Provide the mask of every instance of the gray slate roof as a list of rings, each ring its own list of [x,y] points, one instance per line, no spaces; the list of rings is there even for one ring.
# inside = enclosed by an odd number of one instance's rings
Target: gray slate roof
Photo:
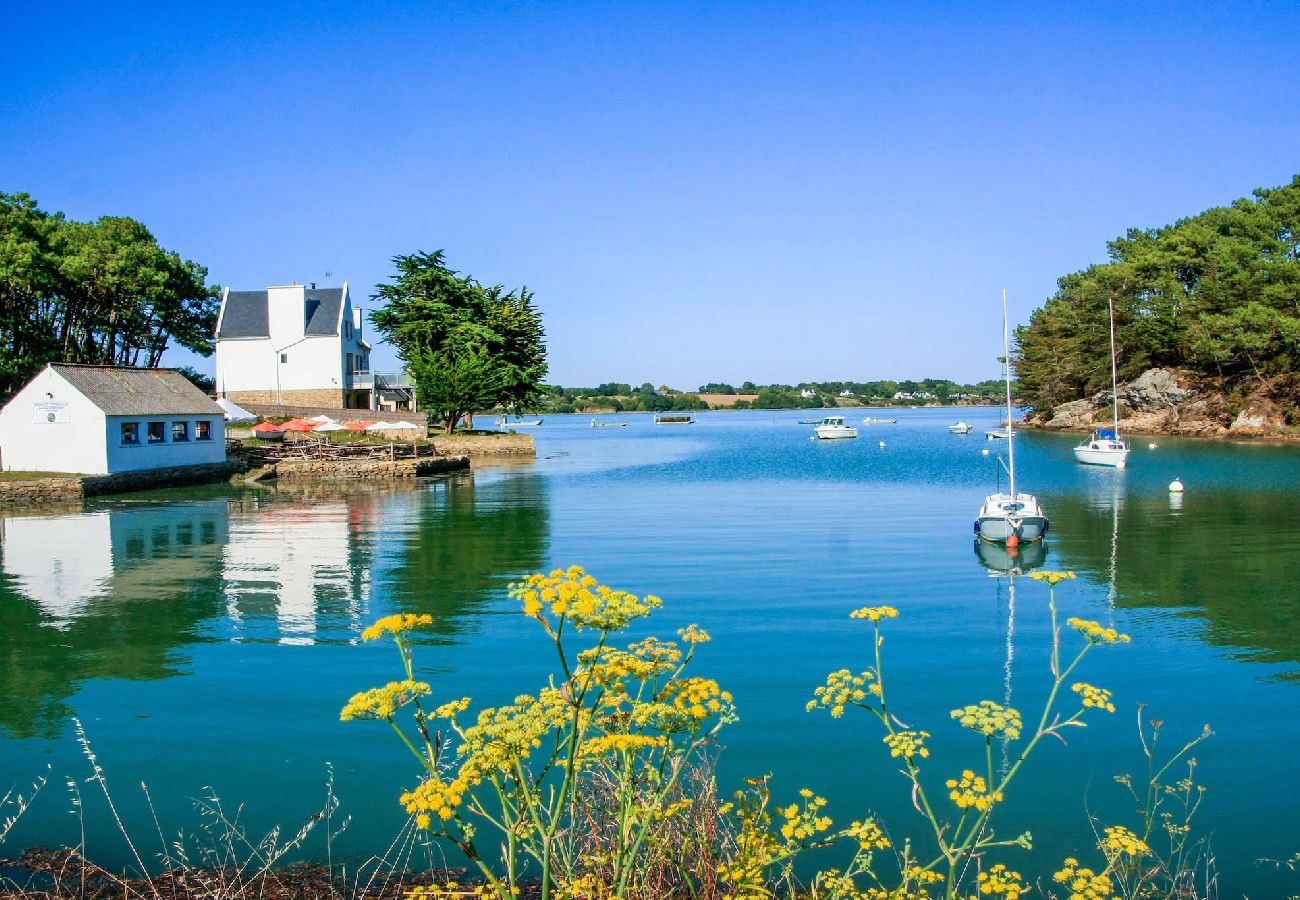
[[[305,291],[307,312],[305,331],[305,335],[332,336],[338,334],[340,313],[343,300],[343,288],[331,288],[329,289],[309,289]]]
[[[269,336],[268,291],[228,291],[217,339],[264,338]],[[305,289],[304,334],[308,336],[333,336],[338,334],[343,295],[343,288]]]
[[[108,416],[189,415],[223,415],[222,409],[203,392],[176,370],[61,364],[50,364],[50,368],[60,375]]]

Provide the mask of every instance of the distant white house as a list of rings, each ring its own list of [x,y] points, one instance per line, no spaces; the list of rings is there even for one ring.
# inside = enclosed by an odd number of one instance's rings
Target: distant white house
[[[362,338],[362,310],[352,306],[348,286],[322,289],[296,284],[253,291],[224,291],[216,331],[216,387],[218,395],[239,404],[267,404],[369,409],[378,407],[373,394],[378,387],[370,372],[370,345]]]
[[[909,392],[899,391],[894,394],[892,399],[897,400],[909,400],[913,399],[913,394]]]
[[[103,474],[218,463],[226,460],[224,411],[176,370],[51,364],[41,371],[0,410],[0,466],[3,470]]]
[[[840,392],[839,396],[844,397],[853,397],[853,392],[849,389],[844,389]]]
[[[815,390],[810,388],[805,388],[800,391],[800,397],[806,399],[814,398],[818,395]]]

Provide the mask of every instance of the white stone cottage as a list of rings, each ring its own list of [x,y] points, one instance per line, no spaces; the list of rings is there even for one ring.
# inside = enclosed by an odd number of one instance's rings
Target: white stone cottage
[[[321,289],[295,284],[256,291],[224,291],[216,331],[216,394],[239,404],[265,404],[368,409],[372,404],[369,374],[371,345],[362,339],[362,310],[352,306],[347,283],[343,287]]]
[[[226,461],[224,412],[210,398],[176,370],[55,364],[44,368],[0,410],[0,467],[5,471],[33,471],[90,474],[106,474],[219,463]]]

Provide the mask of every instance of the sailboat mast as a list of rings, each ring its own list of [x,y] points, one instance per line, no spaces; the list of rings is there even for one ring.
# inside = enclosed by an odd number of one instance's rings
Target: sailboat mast
[[[1008,457],[1009,491],[1012,503],[1016,502],[1017,497],[1015,483],[1014,456],[1014,438],[1013,427],[1009,348],[1009,321],[1007,307],[1007,291],[1003,289],[1002,298],[1004,325],[1004,355],[1003,360],[1006,389]]]
[[[1117,374],[1115,343],[1115,333],[1113,297],[1109,297],[1108,301],[1110,328],[1110,343],[1112,375],[1113,419],[1113,428],[1116,440],[1119,440],[1118,423],[1118,407]]]

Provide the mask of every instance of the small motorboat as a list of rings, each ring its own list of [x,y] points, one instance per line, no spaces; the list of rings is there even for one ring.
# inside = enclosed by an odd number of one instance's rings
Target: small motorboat
[[[1014,430],[1008,426],[986,431],[985,434],[987,440],[1004,440],[1013,438],[1015,434]]]
[[[897,418],[889,418],[867,417],[863,419],[863,424],[871,425],[872,424],[897,424]]]
[[[847,425],[843,416],[830,416],[822,419],[814,429],[814,436],[819,439],[846,439],[858,437],[858,432],[855,427]]]
[[[949,433],[967,435],[973,430],[973,426],[971,424],[964,421],[960,421],[948,426]]]
[[[695,420],[690,414],[659,414],[654,416],[654,424],[659,425],[670,425],[693,424]]]

